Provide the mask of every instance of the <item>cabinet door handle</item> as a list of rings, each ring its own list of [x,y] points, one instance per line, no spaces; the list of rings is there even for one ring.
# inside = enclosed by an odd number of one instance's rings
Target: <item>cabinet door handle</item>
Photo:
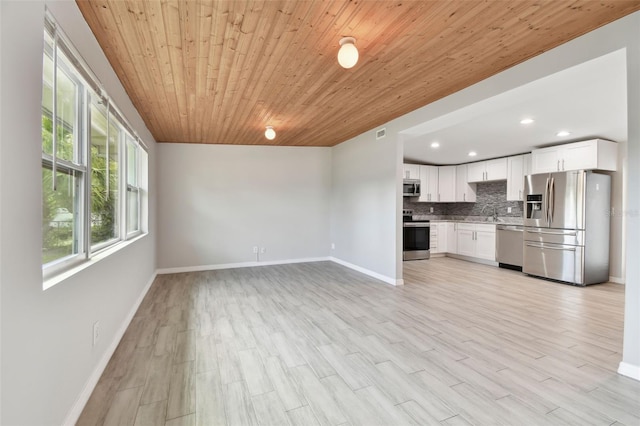
[[[519,190],[519,199],[522,200],[522,190]]]
[[[463,201],[466,201],[466,193],[463,193]]]
[[[564,166],[565,161],[566,160],[562,159],[562,171],[566,170],[565,169],[565,164]]]
[[[557,171],[560,171],[560,160],[557,160]]]
[[[439,202],[441,198],[441,194],[439,192],[438,196],[438,200]]]

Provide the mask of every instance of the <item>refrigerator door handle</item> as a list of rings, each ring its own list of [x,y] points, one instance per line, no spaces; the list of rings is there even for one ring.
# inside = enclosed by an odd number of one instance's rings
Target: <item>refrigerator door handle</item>
[[[549,223],[550,225],[553,220],[555,203],[555,180],[552,176],[550,183],[549,207]]]
[[[550,235],[569,236],[577,236],[577,232],[551,232],[547,231],[537,230],[528,229],[527,232],[532,233],[545,234]]]
[[[543,204],[545,207],[545,211],[544,211],[546,223],[547,227],[549,224],[549,205],[548,207],[549,200],[549,196],[548,198],[549,192],[549,186],[550,178],[547,178],[546,181],[545,187],[545,191],[543,197]]]
[[[544,245],[542,244],[539,245],[526,242],[526,246],[536,248],[543,249],[547,249],[563,251],[571,251],[575,252],[576,248],[557,247]]]

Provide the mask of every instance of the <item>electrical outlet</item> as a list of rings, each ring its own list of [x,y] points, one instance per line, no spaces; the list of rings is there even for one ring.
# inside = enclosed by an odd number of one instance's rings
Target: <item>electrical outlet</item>
[[[331,250],[335,250],[335,243],[331,243]]]
[[[260,250],[260,253],[263,254],[266,252],[266,248],[264,247],[263,246]]]
[[[253,250],[252,248],[254,254],[257,254],[258,252],[258,246],[253,246]]]
[[[508,207],[507,209],[507,213],[512,213],[512,207]]]
[[[100,334],[100,323],[101,322],[97,321],[93,324],[93,334],[92,345],[94,346],[99,342]]]
[[[432,207],[431,206],[429,210],[431,214],[432,213],[434,212],[434,208]]]

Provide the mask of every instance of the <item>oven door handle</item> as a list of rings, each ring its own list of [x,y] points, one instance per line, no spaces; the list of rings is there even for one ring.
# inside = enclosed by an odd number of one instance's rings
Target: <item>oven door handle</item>
[[[427,223],[411,222],[405,222],[403,225],[403,227],[407,227],[424,228],[429,228],[431,224]]]

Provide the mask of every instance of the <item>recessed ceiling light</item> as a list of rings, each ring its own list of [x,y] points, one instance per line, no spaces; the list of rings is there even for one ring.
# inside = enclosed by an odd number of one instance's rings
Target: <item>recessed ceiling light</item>
[[[571,133],[572,132],[562,130],[564,131],[559,131],[556,135],[556,136],[561,137],[565,137],[570,135]]]
[[[437,148],[441,145],[437,142],[433,142],[432,144],[431,142],[431,147],[433,148]]]
[[[474,151],[470,151],[468,154],[468,156],[473,157],[477,155],[478,154]]]
[[[535,121],[533,119],[529,118],[525,118],[520,121],[521,124],[526,125],[531,124]]]

